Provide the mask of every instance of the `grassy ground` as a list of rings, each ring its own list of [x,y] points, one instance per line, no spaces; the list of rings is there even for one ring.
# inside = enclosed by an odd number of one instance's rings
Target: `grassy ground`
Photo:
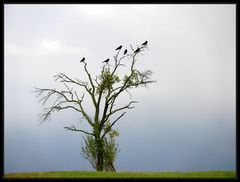
[[[110,172],[103,172],[81,171],[63,171],[59,172],[57,171],[55,172],[41,172],[19,173],[12,173],[6,174],[5,173],[4,178],[236,178],[236,174],[235,171],[218,171],[196,172],[118,172],[114,173]]]

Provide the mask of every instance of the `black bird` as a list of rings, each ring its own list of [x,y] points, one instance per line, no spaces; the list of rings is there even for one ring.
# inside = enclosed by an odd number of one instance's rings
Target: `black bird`
[[[140,51],[140,48],[138,48],[133,52],[136,53]]]
[[[84,56],[80,62],[84,62],[85,61],[85,57]]]
[[[148,41],[146,41],[141,45],[146,46],[148,42]]]
[[[121,45],[114,50],[120,50],[122,47],[122,45]]]
[[[104,63],[108,63],[109,62],[109,58],[104,61],[102,62]]]
[[[123,56],[124,55],[127,53],[127,48],[126,50],[125,48]]]

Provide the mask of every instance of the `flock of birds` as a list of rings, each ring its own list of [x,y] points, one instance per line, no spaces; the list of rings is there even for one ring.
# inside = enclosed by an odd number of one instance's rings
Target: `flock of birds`
[[[134,53],[138,53],[140,50],[139,46],[134,52]],[[142,43],[142,46],[146,46],[148,42],[149,41],[144,41],[146,42]],[[122,46],[121,44],[120,46],[115,49],[116,50],[121,50]],[[104,61],[102,62],[104,63],[108,63],[110,59],[109,58]],[[83,57],[80,62],[84,62],[85,61],[85,57]],[[125,49],[123,54],[124,56],[127,52],[127,49]]]

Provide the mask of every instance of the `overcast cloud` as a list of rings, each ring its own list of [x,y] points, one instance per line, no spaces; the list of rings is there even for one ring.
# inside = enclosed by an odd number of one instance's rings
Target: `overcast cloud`
[[[121,134],[117,140],[120,150],[116,163],[117,170],[173,171],[233,170],[236,164],[235,150],[236,120],[235,102],[236,98],[236,6],[231,4],[215,5],[82,5],[19,5],[5,4],[4,9],[4,172],[70,170],[93,170],[90,165],[80,154],[82,135],[64,130],[64,126],[79,125],[80,115],[70,110],[54,114],[51,121],[39,125],[38,114],[44,108],[40,105],[32,92],[34,86],[42,88],[59,87],[58,83],[54,82],[53,75],[62,72],[72,77],[80,77],[84,75],[83,68],[79,62],[84,55],[90,71],[95,76],[102,65],[102,61],[108,58],[112,59],[117,46],[122,45],[130,50],[130,44],[136,47],[148,39],[149,44],[149,50],[139,57],[138,66],[140,70],[150,69],[154,72],[153,79],[158,81],[147,88],[140,88],[132,92],[133,98],[139,102],[134,109],[129,111],[115,126]],[[119,104],[129,102],[129,95],[125,96]]]

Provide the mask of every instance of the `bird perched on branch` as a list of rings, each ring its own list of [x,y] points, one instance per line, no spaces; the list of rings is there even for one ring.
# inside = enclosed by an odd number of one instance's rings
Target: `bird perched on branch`
[[[136,53],[140,51],[140,48],[138,48],[133,52]]]
[[[108,63],[109,62],[109,58],[104,61],[102,62],[104,63]]]
[[[85,61],[85,57],[83,57],[80,62],[84,62]]]
[[[127,48],[126,50],[125,48],[123,56],[124,55],[127,53]]]
[[[120,50],[122,47],[122,45],[121,45],[114,50]]]
[[[148,41],[146,41],[141,45],[146,46],[148,42]]]

